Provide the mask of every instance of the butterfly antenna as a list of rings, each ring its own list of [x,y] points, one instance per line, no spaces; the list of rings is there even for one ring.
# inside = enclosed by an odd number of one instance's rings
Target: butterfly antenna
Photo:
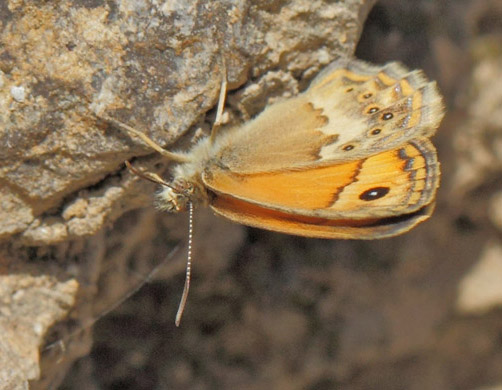
[[[189,162],[190,160],[186,155],[177,153],[170,152],[164,149],[159,145],[143,133],[111,117],[105,115],[101,115],[98,117],[115,125],[120,129],[128,133],[138,137],[147,145],[154,150],[167,159],[176,162],[180,163]]]
[[[134,174],[140,177],[141,178],[160,185],[163,186],[168,187],[176,191],[179,191],[169,183],[164,180],[158,175],[156,173],[148,172],[144,172],[140,171],[133,166],[132,165],[129,161],[125,161],[125,164],[128,169]]]
[[[188,244],[187,257],[186,274],[184,287],[182,295],[176,316],[175,324],[178,328],[180,326],[181,318],[183,314],[186,304],[190,285],[191,273],[192,252],[193,234],[193,204],[189,202],[189,221]]]

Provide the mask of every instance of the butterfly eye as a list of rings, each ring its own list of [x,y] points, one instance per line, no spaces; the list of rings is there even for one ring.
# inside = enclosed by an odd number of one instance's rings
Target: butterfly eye
[[[341,148],[345,151],[348,151],[353,150],[355,146],[351,144],[349,144],[344,146]]]
[[[367,113],[372,114],[377,112],[378,110],[379,112],[379,108],[375,106],[370,107],[367,111]]]
[[[389,120],[393,118],[393,114],[391,113],[386,113],[382,115],[382,119],[385,120]]]
[[[371,130],[370,135],[376,135],[380,134],[382,130],[380,128],[376,128],[376,129]]]
[[[390,189],[389,187],[374,187],[360,194],[359,197],[362,200],[367,201],[371,201],[379,199],[383,197],[389,193]]]

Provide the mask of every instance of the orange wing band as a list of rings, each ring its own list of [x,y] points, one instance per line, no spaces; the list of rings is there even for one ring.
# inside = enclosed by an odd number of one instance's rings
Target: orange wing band
[[[224,169],[214,169],[204,177],[205,185],[219,196],[227,196],[267,208],[289,213],[337,219],[341,218],[360,219],[364,220],[369,217],[387,217],[414,212],[431,202],[438,182],[438,176],[434,172],[436,161],[434,148],[428,142],[423,140],[415,144],[409,143],[397,149],[382,152],[359,161],[352,161],[326,166],[316,166],[300,170],[282,171],[240,175]],[[362,197],[363,193],[380,188],[388,189],[388,195],[369,202]]]

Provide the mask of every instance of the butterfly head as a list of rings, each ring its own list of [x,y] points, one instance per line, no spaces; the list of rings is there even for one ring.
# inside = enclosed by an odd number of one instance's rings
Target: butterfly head
[[[195,187],[190,182],[183,180],[176,180],[168,185],[161,185],[161,189],[156,195],[156,206],[161,210],[174,213],[187,210],[188,209],[188,205],[194,197]]]
[[[160,190],[156,195],[156,206],[161,210],[173,213],[175,213],[188,210],[190,203],[196,204],[206,197],[202,194],[203,189],[195,183],[186,179],[178,178],[168,185],[162,184]]]

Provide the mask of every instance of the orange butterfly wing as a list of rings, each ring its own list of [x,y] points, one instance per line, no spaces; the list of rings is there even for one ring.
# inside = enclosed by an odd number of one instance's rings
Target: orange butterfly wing
[[[343,162],[325,166],[312,166],[302,169],[250,174],[239,174],[213,165],[203,176],[204,183],[214,196],[210,206],[216,213],[240,223],[271,230],[312,237],[335,238],[379,238],[399,234],[410,229],[430,215],[435,192],[439,182],[439,172],[435,149],[426,138],[411,141],[396,149],[382,152],[358,161]]]

